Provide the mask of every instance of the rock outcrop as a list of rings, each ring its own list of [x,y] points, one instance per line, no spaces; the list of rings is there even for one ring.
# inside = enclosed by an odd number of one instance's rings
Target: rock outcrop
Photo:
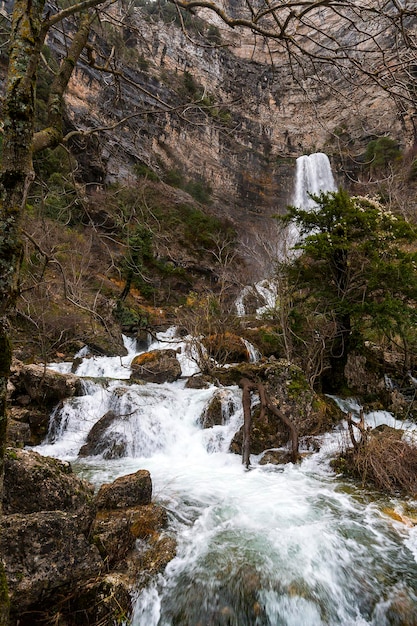
[[[92,485],[74,475],[70,464],[42,456],[33,451],[8,449],[5,475],[4,514],[0,520],[0,560],[4,565],[9,590],[11,625],[19,624],[27,626],[43,623],[60,615],[60,623],[70,626],[91,623],[110,626],[129,616],[131,610],[132,590],[162,569],[175,554],[175,540],[162,532],[168,522],[165,510],[151,502],[152,485],[149,473],[144,470],[119,478],[112,484],[103,486],[94,498]],[[137,539],[141,540],[137,550]]]
[[[181,367],[176,357],[176,351],[171,349],[165,350],[153,350],[139,355],[134,358],[131,364],[131,379],[147,382],[161,383],[168,382],[173,382],[181,377]]]
[[[31,364],[27,365],[15,360],[13,364],[8,388],[10,402],[12,406],[8,431],[8,441],[10,445],[38,445],[47,434],[50,416],[53,408],[66,398],[84,394],[82,380],[73,374],[61,374],[42,365]]]
[[[214,376],[224,384],[238,384],[243,377],[255,382],[262,383],[266,392],[276,406],[294,425],[300,438],[311,437],[322,434],[327,431],[342,418],[341,412],[332,400],[321,396],[314,392],[309,385],[301,369],[285,360],[277,360],[272,358],[267,362],[256,364],[244,364],[228,368],[224,370],[216,370]],[[288,444],[290,437],[290,432],[288,428],[278,417],[267,411],[265,416],[261,418],[259,409],[254,406],[253,411],[250,453],[258,455],[272,448],[279,448]],[[231,451],[238,454],[242,453],[243,426],[236,434],[231,443]],[[269,455],[270,463],[279,457]],[[279,455],[280,463],[286,456]]]
[[[5,461],[4,495],[3,510],[6,515],[15,514],[27,514],[45,511],[52,511],[57,510],[75,512],[82,512],[92,506],[94,490],[91,484],[77,477],[73,472],[70,464],[48,457],[44,457],[33,451],[9,448],[6,452]]]

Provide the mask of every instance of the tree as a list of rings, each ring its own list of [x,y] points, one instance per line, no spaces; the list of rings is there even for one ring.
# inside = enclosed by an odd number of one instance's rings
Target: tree
[[[0,472],[2,477],[6,426],[6,392],[11,360],[11,349],[8,330],[8,316],[13,307],[19,292],[19,270],[22,259],[21,224],[28,192],[34,177],[32,159],[34,153],[58,145],[63,138],[62,118],[64,95],[74,68],[84,51],[90,63],[96,67],[89,35],[93,21],[106,5],[105,0],[85,0],[74,4],[65,2],[62,9],[47,5],[45,0],[15,0],[10,38],[8,76],[4,103],[3,151],[0,175]],[[249,2],[238,9],[209,0],[171,0],[178,10],[182,8],[192,12],[199,7],[212,11],[231,28],[245,28],[263,41],[276,43],[278,52],[285,54],[292,71],[304,77],[306,59],[314,73],[330,62],[340,76],[358,84],[360,75],[370,78],[402,100],[410,99],[410,81],[415,79],[413,72],[406,69],[413,66],[415,43],[412,29],[415,22],[415,11],[392,0],[364,4],[356,0],[341,3],[337,0],[324,0],[253,3]],[[42,47],[50,30],[59,24],[64,31],[69,44],[51,86],[48,105],[48,119],[46,127],[35,133],[35,101],[37,72],[42,56]],[[335,35],[343,29],[351,34],[341,42]],[[275,52],[268,43],[269,54],[274,58]],[[109,65],[105,63],[101,69],[110,70]],[[390,45],[394,35],[397,45]],[[120,79],[120,71],[114,70]]]
[[[377,200],[366,197],[350,197],[344,190],[313,196],[317,206],[310,211],[289,207],[287,215],[278,219],[296,225],[300,231],[300,241],[296,248],[302,253],[287,264],[286,270],[293,288],[293,330],[301,336],[313,316],[315,329],[314,342],[323,342],[330,369],[325,378],[326,390],[335,391],[344,383],[344,370],[349,353],[354,349],[361,349],[366,339],[383,338],[405,344],[417,321],[417,254],[409,245],[417,242],[417,230],[403,218],[395,215]]]

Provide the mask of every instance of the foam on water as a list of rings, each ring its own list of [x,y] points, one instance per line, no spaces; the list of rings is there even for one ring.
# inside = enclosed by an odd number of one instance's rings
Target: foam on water
[[[384,506],[377,497],[337,478],[329,465],[329,459],[340,444],[343,427],[321,437],[321,450],[304,459],[301,465],[261,466],[253,455],[250,472],[242,466],[240,457],[228,452],[231,439],[243,421],[240,391],[236,386],[222,390],[223,424],[202,430],[200,419],[208,402],[219,390],[214,386],[201,390],[185,388],[184,380],[169,384],[127,385],[123,375],[120,380],[86,381],[86,396],[67,400],[52,418],[48,442],[37,448],[42,453],[71,460],[82,475],[99,484],[139,469],[148,469],[152,476],[154,500],[165,506],[169,514],[169,532],[175,534],[178,542],[177,555],[151,584],[136,596],[133,626],[166,626],[200,624],[247,626],[354,625],[389,626],[401,608],[411,616],[417,614],[417,531],[384,513]],[[77,454],[92,426],[110,409],[119,415],[106,433],[125,442],[125,457],[114,460],[93,457],[77,460]],[[98,371],[110,371],[113,359],[86,358],[80,367],[87,377]],[[375,412],[366,417],[374,424],[392,422],[392,416],[385,412]],[[155,347],[172,347],[181,343],[170,330]],[[351,402],[343,407],[358,412],[360,407]]]

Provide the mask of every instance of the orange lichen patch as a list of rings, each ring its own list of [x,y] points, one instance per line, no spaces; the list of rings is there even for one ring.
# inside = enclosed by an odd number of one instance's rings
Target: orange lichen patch
[[[144,364],[149,364],[156,361],[158,357],[158,355],[157,351],[150,351],[152,352],[147,352],[140,355],[135,356],[131,364],[132,367],[140,367],[146,365]]]

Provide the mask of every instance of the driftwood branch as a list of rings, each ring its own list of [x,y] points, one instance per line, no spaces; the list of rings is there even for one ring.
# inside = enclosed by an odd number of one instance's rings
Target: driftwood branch
[[[266,392],[264,385],[261,383],[256,383],[246,378],[242,378],[238,384],[242,389],[242,401],[244,417],[242,452],[242,463],[248,468],[250,464],[251,428],[252,423],[251,400],[251,393],[256,391],[259,395],[261,407],[260,412],[260,419],[266,420],[266,409],[277,417],[290,429],[292,448],[291,458],[292,462],[296,462],[299,457],[298,446],[299,448],[298,432],[291,420],[274,404]]]

